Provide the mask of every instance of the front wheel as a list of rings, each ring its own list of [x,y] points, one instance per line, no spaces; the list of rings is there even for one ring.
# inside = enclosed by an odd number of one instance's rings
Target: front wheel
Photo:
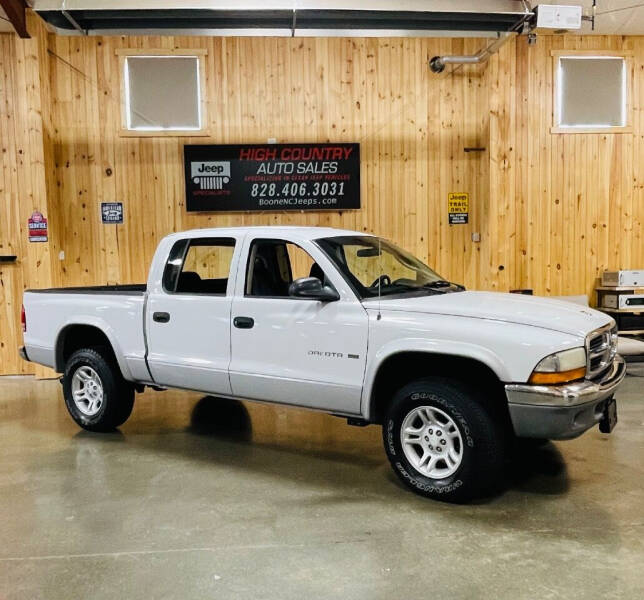
[[[131,414],[134,401],[134,390],[131,384],[124,380],[115,361],[107,359],[109,352],[86,348],[74,352],[67,361],[63,381],[63,392],[67,409],[76,423],[83,428],[92,431],[110,431],[124,423]]]
[[[502,428],[484,408],[484,403],[475,392],[460,382],[441,378],[427,378],[410,383],[397,392],[390,405],[383,423],[383,441],[390,462],[398,477],[412,490],[427,497],[452,502],[463,502],[493,490],[498,486],[503,470],[503,439]]]

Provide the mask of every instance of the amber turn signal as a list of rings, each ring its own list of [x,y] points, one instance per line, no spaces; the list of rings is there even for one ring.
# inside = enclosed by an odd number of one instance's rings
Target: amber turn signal
[[[533,372],[529,380],[529,383],[534,384],[548,384],[548,385],[565,383],[576,380],[583,379],[586,373],[586,367],[582,367],[576,369],[559,372]]]

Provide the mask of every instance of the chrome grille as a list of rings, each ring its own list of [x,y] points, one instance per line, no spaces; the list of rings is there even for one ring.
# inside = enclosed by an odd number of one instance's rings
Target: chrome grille
[[[617,348],[617,329],[616,325],[608,325],[594,331],[588,335],[586,340],[587,362],[587,368],[586,379],[595,379],[601,377],[612,364],[616,354]]]

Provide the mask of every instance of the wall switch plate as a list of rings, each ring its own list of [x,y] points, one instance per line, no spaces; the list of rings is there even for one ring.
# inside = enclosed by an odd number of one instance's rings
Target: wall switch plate
[[[474,232],[471,234],[471,238],[472,242],[480,242],[481,240],[481,234],[478,232]]]
[[[58,257],[60,261],[65,260],[65,254],[64,250],[60,250]]]
[[[277,142],[277,138],[268,138],[267,141],[268,144],[276,144]]]

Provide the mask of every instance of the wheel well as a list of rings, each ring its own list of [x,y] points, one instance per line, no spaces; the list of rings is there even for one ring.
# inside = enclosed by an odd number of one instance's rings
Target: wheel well
[[[63,372],[68,358],[77,350],[83,348],[104,348],[108,354],[105,358],[109,358],[117,364],[115,353],[109,340],[103,331],[97,327],[89,325],[70,325],[63,330],[59,336],[56,352],[56,371]]]
[[[453,379],[476,387],[490,403],[485,407],[491,410],[506,426],[511,424],[503,385],[494,372],[485,364],[474,359],[459,356],[418,352],[402,352],[387,358],[380,366],[376,375],[371,394],[371,402],[370,421],[378,423],[382,423],[387,406],[396,391],[412,381],[423,377],[436,376]]]

